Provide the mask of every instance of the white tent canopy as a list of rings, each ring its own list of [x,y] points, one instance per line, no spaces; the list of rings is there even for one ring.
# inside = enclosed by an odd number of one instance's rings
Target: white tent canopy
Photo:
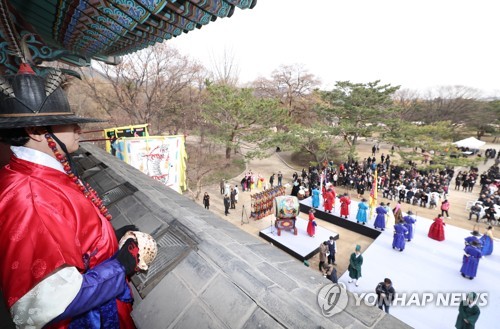
[[[472,149],[478,149],[486,143],[477,139],[473,137],[470,137],[465,139],[452,143],[458,147],[462,147]]]

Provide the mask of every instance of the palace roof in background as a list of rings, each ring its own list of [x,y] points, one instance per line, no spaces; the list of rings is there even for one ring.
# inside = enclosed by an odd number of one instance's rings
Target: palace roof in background
[[[16,72],[20,59],[15,56],[20,52],[29,53],[35,63],[57,60],[79,66],[89,66],[92,59],[112,64],[118,64],[121,56],[137,51],[203,27],[219,18],[231,17],[236,8],[242,9],[253,8],[258,0],[42,0],[0,0],[0,65],[3,72]]]

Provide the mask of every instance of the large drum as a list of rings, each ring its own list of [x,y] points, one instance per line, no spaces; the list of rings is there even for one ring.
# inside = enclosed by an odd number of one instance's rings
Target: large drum
[[[297,217],[300,213],[299,201],[297,197],[293,196],[277,196],[275,199],[275,215],[277,219],[283,219],[287,218],[288,219]]]

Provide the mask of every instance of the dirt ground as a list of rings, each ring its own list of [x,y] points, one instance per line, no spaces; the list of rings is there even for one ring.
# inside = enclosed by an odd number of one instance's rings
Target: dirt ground
[[[239,200],[235,210],[231,210],[228,216],[224,216],[223,198],[218,184],[206,187],[204,191],[208,192],[210,196],[210,210],[245,231],[253,235],[258,236],[260,230],[270,226],[273,219],[272,215],[259,220],[249,219],[248,223],[242,224],[243,220],[250,216],[250,193],[239,190]],[[353,251],[356,244],[360,244],[364,251],[374,240],[318,219],[318,225],[335,232],[339,233],[340,238],[337,242],[337,252],[336,259],[338,276],[342,275],[347,269],[349,257]],[[298,171],[299,175],[302,168],[291,166],[291,154],[286,152],[280,152],[279,156],[275,153],[270,154],[269,158],[253,160],[248,163],[246,171],[251,170],[256,174],[261,174],[267,181],[271,174],[279,171],[283,173],[283,184],[291,183],[293,173]],[[452,181],[448,198],[450,205],[450,219],[446,219],[447,225],[454,225],[472,231],[475,221],[468,221],[468,212],[465,208],[468,201],[472,201],[478,198],[480,186],[476,184],[472,193],[454,190],[454,181]],[[431,209],[413,206],[403,203],[403,212],[411,210],[419,216],[431,219],[436,217],[441,212],[437,209]],[[371,150],[374,140],[362,140],[357,149],[360,160],[372,154]],[[376,156],[378,161],[382,153],[386,154],[390,153],[390,145],[381,143],[379,152]],[[318,271],[319,256],[315,255],[309,261],[311,270]],[[237,176],[228,180],[231,185],[238,185],[244,175],[243,171]],[[479,166],[479,174],[495,163],[490,159],[485,165],[482,161]],[[358,200],[355,191],[350,191],[337,187],[337,193],[348,192],[353,200]],[[481,149],[494,148],[499,149],[499,144],[486,143]],[[381,191],[378,196],[378,202],[392,202],[382,197]],[[486,229],[486,224],[481,223],[479,229],[482,234]],[[498,230],[493,232],[496,238],[500,237]],[[391,156],[393,163],[398,160],[396,156]],[[307,219],[306,214],[300,214],[301,218]],[[287,194],[292,190],[288,187]],[[461,169],[457,168],[456,173]]]

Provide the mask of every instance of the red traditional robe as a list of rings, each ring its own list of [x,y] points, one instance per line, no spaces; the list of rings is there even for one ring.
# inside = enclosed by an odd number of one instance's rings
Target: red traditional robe
[[[328,189],[324,194],[324,207],[325,211],[331,212],[333,208],[334,203],[334,199],[335,197],[333,192],[331,191],[333,190]]]
[[[86,198],[77,185],[63,172],[11,156],[10,164],[0,170],[0,249],[2,253],[0,260],[0,285],[6,304],[9,308],[41,281],[63,265],[75,267],[82,273],[85,269],[82,255],[90,255],[90,263],[91,268],[111,257],[117,251],[118,246],[112,225],[99,211],[92,201]],[[131,305],[117,300],[121,328],[134,328],[133,322],[130,316]],[[53,328],[65,328],[64,324]]]
[[[428,237],[438,241],[442,241],[445,240],[445,236],[444,227],[445,224],[442,219],[443,218],[437,217],[431,225],[428,233]]]
[[[313,213],[309,213],[309,215],[308,219],[309,219],[307,227],[307,232],[309,236],[313,237],[315,234],[315,228],[314,221],[315,217]]]
[[[340,205],[340,214],[341,218],[343,216],[348,217],[349,215],[349,206],[351,202],[350,198],[348,196],[344,196],[340,198],[341,207]]]

